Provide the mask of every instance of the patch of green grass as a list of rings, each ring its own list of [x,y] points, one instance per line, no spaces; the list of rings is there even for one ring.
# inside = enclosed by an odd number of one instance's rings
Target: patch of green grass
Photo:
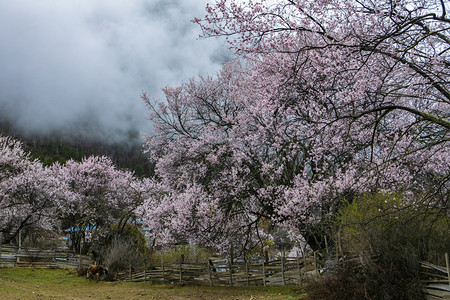
[[[164,285],[160,284],[125,282],[97,282],[80,277],[72,270],[25,269],[11,268],[9,269],[0,269],[0,299],[125,299],[224,299],[272,299],[276,300],[287,299],[301,299],[303,295],[301,289],[290,287],[221,287]]]

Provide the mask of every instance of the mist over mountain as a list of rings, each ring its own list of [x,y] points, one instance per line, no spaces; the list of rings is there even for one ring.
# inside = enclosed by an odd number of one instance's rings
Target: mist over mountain
[[[25,136],[46,136],[57,133],[68,138],[82,137],[87,140],[111,144],[129,140],[129,136],[139,132],[151,133],[151,123],[145,119],[147,111],[139,96],[144,90],[156,98],[162,98],[161,87],[178,84],[197,74],[215,73],[223,62],[230,58],[223,41],[213,39],[199,40],[200,28],[189,21],[196,17],[202,17],[207,0],[134,1],[106,0],[95,1],[85,0],[53,1],[5,0],[0,2],[0,119],[9,121],[17,132]]]
[[[21,141],[25,150],[30,154],[32,158],[40,160],[43,164],[48,166],[57,163],[64,164],[67,160],[72,159],[80,161],[85,157],[93,155],[100,156],[104,155],[110,157],[118,169],[126,169],[134,172],[137,177],[150,177],[154,175],[154,166],[150,161],[148,155],[142,152],[142,143],[137,132],[129,132],[128,137],[124,138],[120,141],[112,141],[108,142],[100,139],[92,139],[86,138],[82,135],[69,135],[56,132],[45,134],[32,135],[28,133],[26,136],[11,123],[2,119],[0,122],[0,135],[7,136],[11,136]]]

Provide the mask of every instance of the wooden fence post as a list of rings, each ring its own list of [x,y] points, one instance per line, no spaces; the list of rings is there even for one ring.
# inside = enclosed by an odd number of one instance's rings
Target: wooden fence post
[[[184,254],[181,254],[179,268],[180,268],[179,275],[179,281],[181,285],[182,283],[182,266],[184,259]]]
[[[445,258],[447,273],[449,284],[450,286],[450,270],[449,255],[447,251],[445,254]]]
[[[229,267],[230,282],[230,286],[233,286],[233,279],[232,270],[233,272],[232,267],[232,262],[230,258]]]
[[[19,233],[19,251],[21,251],[22,243],[22,231],[20,228]]]
[[[212,282],[211,267],[209,258],[207,258],[207,263],[206,261],[207,266],[207,270],[209,279],[209,286],[212,287]]]
[[[82,240],[80,237],[79,250],[79,268],[80,272],[82,268],[82,255],[81,257],[82,249]]]
[[[183,283],[183,269],[182,271],[183,267],[183,264],[180,260],[180,284]]]
[[[2,237],[2,232],[0,232],[0,267],[2,267],[1,259],[2,260],[1,258],[2,248],[2,240],[3,242]]]
[[[79,270],[83,269],[82,268],[82,258],[81,253],[81,249],[80,247],[79,260]]]
[[[286,285],[285,280],[285,252],[283,248],[282,252],[281,265],[282,281],[282,285],[284,286]]]
[[[245,270],[246,274],[247,286],[251,285],[250,284],[249,277],[248,262],[246,257],[245,260]]]
[[[165,281],[165,276],[164,261],[164,255],[162,252],[161,257],[161,262],[162,270],[162,274],[163,284]]]
[[[314,252],[314,261],[315,273],[317,276],[318,272],[317,261],[317,255],[315,250]]]
[[[265,271],[265,262],[263,259],[262,265],[263,281],[263,286],[266,286],[266,282]]]
[[[300,263],[299,254],[297,250],[296,254],[297,252],[297,266],[299,279],[298,282],[299,286],[302,286],[302,277]]]
[[[129,281],[132,282],[132,267],[130,263],[129,268]]]
[[[144,261],[144,282],[147,282],[147,276],[146,271],[147,265],[146,260],[147,262],[147,258],[145,256]]]
[[[19,254],[16,257],[16,265],[17,267],[17,263],[21,262],[20,261],[20,257],[22,242],[22,238],[21,231],[23,230],[19,229],[18,235],[19,243],[17,254]]]
[[[146,272],[147,266],[147,247],[145,247],[144,250],[144,282],[147,282],[147,276]]]

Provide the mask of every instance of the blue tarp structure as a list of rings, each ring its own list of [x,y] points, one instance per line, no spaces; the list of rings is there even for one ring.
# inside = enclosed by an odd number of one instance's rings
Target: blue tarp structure
[[[86,231],[97,230],[98,229],[97,226],[88,225],[90,226],[86,226],[79,228],[81,227],[72,227],[70,228],[65,230],[65,232],[69,232],[80,231],[80,230],[82,231]]]

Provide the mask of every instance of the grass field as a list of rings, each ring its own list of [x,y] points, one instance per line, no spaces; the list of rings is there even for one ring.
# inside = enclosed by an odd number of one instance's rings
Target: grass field
[[[91,281],[79,276],[72,270],[26,269],[9,268],[0,270],[0,299],[272,299],[276,300],[287,299],[302,299],[302,292],[298,288],[284,287],[216,287],[194,286],[163,285],[146,283],[114,282]]]

